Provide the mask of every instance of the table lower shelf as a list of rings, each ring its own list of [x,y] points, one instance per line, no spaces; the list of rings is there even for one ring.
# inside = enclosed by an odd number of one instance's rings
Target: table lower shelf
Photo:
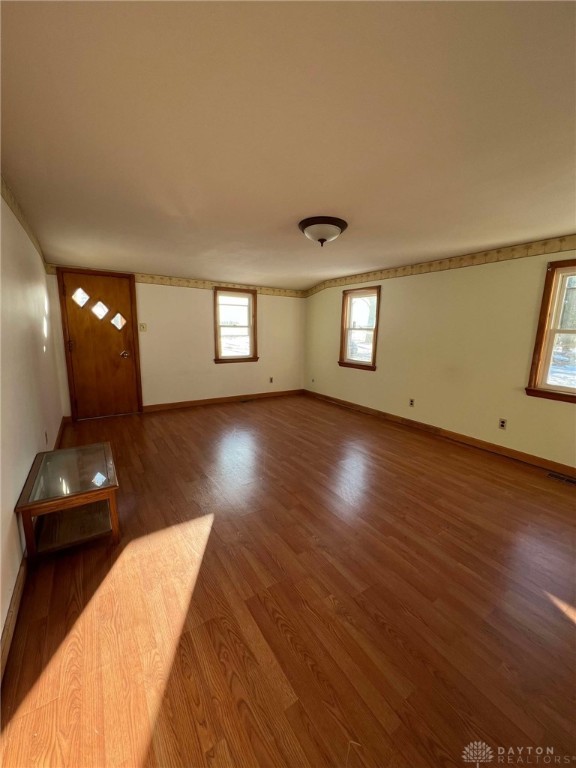
[[[93,540],[107,535],[112,532],[112,528],[109,505],[107,500],[102,500],[73,508],[49,514],[41,515],[36,519],[35,532],[36,545],[38,554],[54,551],[67,547]]]

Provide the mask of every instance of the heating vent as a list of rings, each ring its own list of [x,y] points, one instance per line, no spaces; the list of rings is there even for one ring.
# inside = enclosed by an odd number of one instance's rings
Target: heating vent
[[[550,472],[552,473],[548,473],[548,476],[556,480],[576,485],[576,478],[575,478],[558,473]]]

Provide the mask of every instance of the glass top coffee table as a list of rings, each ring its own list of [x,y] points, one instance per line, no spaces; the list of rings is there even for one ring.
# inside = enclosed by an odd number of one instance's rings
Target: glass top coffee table
[[[120,535],[116,499],[118,483],[110,444],[108,442],[39,453],[35,459],[15,509],[21,514],[25,536],[28,558],[32,560],[42,553],[53,551],[111,534],[114,541],[118,541]]]

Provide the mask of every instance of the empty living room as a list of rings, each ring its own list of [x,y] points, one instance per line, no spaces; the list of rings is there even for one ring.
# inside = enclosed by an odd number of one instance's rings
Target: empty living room
[[[1,686],[0,765],[4,768],[443,768],[576,765],[576,2],[340,1],[1,0],[1,272],[0,424]]]

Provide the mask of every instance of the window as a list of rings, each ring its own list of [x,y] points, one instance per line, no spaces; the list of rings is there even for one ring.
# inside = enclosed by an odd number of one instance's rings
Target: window
[[[572,402],[576,402],[576,259],[549,263],[546,279],[529,382],[526,391],[529,395]]]
[[[71,295],[72,300],[80,307],[82,308],[91,297],[80,287]]]
[[[102,301],[98,301],[92,308],[92,312],[101,320],[104,318],[109,311],[109,309]]]
[[[256,312],[256,304],[257,296],[255,290],[216,289],[214,291],[215,337],[215,362],[220,363],[257,361]]]
[[[380,291],[380,286],[372,288],[343,291],[341,340],[339,366],[375,370]]]

